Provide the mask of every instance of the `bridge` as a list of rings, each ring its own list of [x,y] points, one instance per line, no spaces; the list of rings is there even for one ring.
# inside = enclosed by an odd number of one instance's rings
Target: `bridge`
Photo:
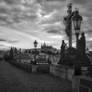
[[[0,92],[72,92],[72,86],[71,82],[68,81],[64,79],[61,79],[52,75],[48,73],[29,73],[18,68],[14,66],[13,66],[7,62],[3,61],[1,61],[0,64]]]

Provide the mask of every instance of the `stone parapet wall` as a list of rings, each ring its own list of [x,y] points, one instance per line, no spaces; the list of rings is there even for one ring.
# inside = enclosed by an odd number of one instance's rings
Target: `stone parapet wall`
[[[68,79],[66,80],[72,81],[73,73],[74,73],[74,69],[60,65],[50,65],[50,73],[61,78]]]
[[[92,92],[92,78],[85,76],[74,76],[72,83],[72,86],[74,91],[72,92]]]

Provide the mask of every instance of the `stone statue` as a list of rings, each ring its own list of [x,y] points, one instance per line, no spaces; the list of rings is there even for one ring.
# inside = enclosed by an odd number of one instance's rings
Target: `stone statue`
[[[60,57],[59,64],[61,64],[63,62],[65,53],[65,49],[66,45],[63,39],[62,41],[61,49],[60,53]]]
[[[82,34],[81,32],[81,36],[78,42],[78,57],[81,57],[79,58],[78,59],[82,65],[84,64],[85,65],[89,65],[90,63],[89,59],[86,54],[86,39],[84,31]]]
[[[79,39],[78,44],[79,46],[78,47],[79,51],[83,56],[85,54],[86,44],[85,34],[84,31],[81,35],[80,39]]]

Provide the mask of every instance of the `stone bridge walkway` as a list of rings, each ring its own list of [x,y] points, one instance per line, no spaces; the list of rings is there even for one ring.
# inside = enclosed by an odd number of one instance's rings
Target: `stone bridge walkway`
[[[0,92],[72,92],[71,83],[63,79],[60,79],[49,74],[45,74],[33,73],[28,73],[19,69],[18,69],[15,67],[4,61],[0,61]]]

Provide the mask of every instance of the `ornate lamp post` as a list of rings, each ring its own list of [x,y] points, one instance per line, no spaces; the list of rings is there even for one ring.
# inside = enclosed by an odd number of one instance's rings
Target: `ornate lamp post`
[[[76,9],[73,14],[72,19],[74,27],[76,38],[76,47],[78,50],[78,43],[80,31],[81,25],[82,20],[83,20],[82,16],[79,15],[79,11]]]
[[[38,43],[35,39],[34,44],[35,50],[36,48]]]
[[[64,17],[65,31],[69,39],[69,48],[73,47],[72,46],[72,23],[73,21],[75,32],[75,33],[77,41],[78,41],[78,39],[80,31],[81,24],[82,18],[83,17],[79,15],[79,11],[77,9],[74,11],[72,11],[72,3],[69,3],[68,5],[67,16]]]
[[[35,62],[34,62],[36,65],[36,50],[38,42],[35,40],[34,43],[35,50],[35,54],[34,58]]]
[[[72,21],[73,21],[74,29],[75,30],[75,36],[76,36],[76,48],[77,48],[77,62],[75,63],[75,72],[74,72],[75,75],[81,75],[81,66],[80,65],[81,64],[81,61],[80,61],[81,59],[80,59],[81,56],[80,55],[81,55],[79,51],[79,44],[78,43],[79,43],[79,35],[80,35],[81,23],[83,19],[82,16],[79,15],[79,12],[77,8],[74,12],[72,17]],[[79,57],[80,56],[80,57]]]

